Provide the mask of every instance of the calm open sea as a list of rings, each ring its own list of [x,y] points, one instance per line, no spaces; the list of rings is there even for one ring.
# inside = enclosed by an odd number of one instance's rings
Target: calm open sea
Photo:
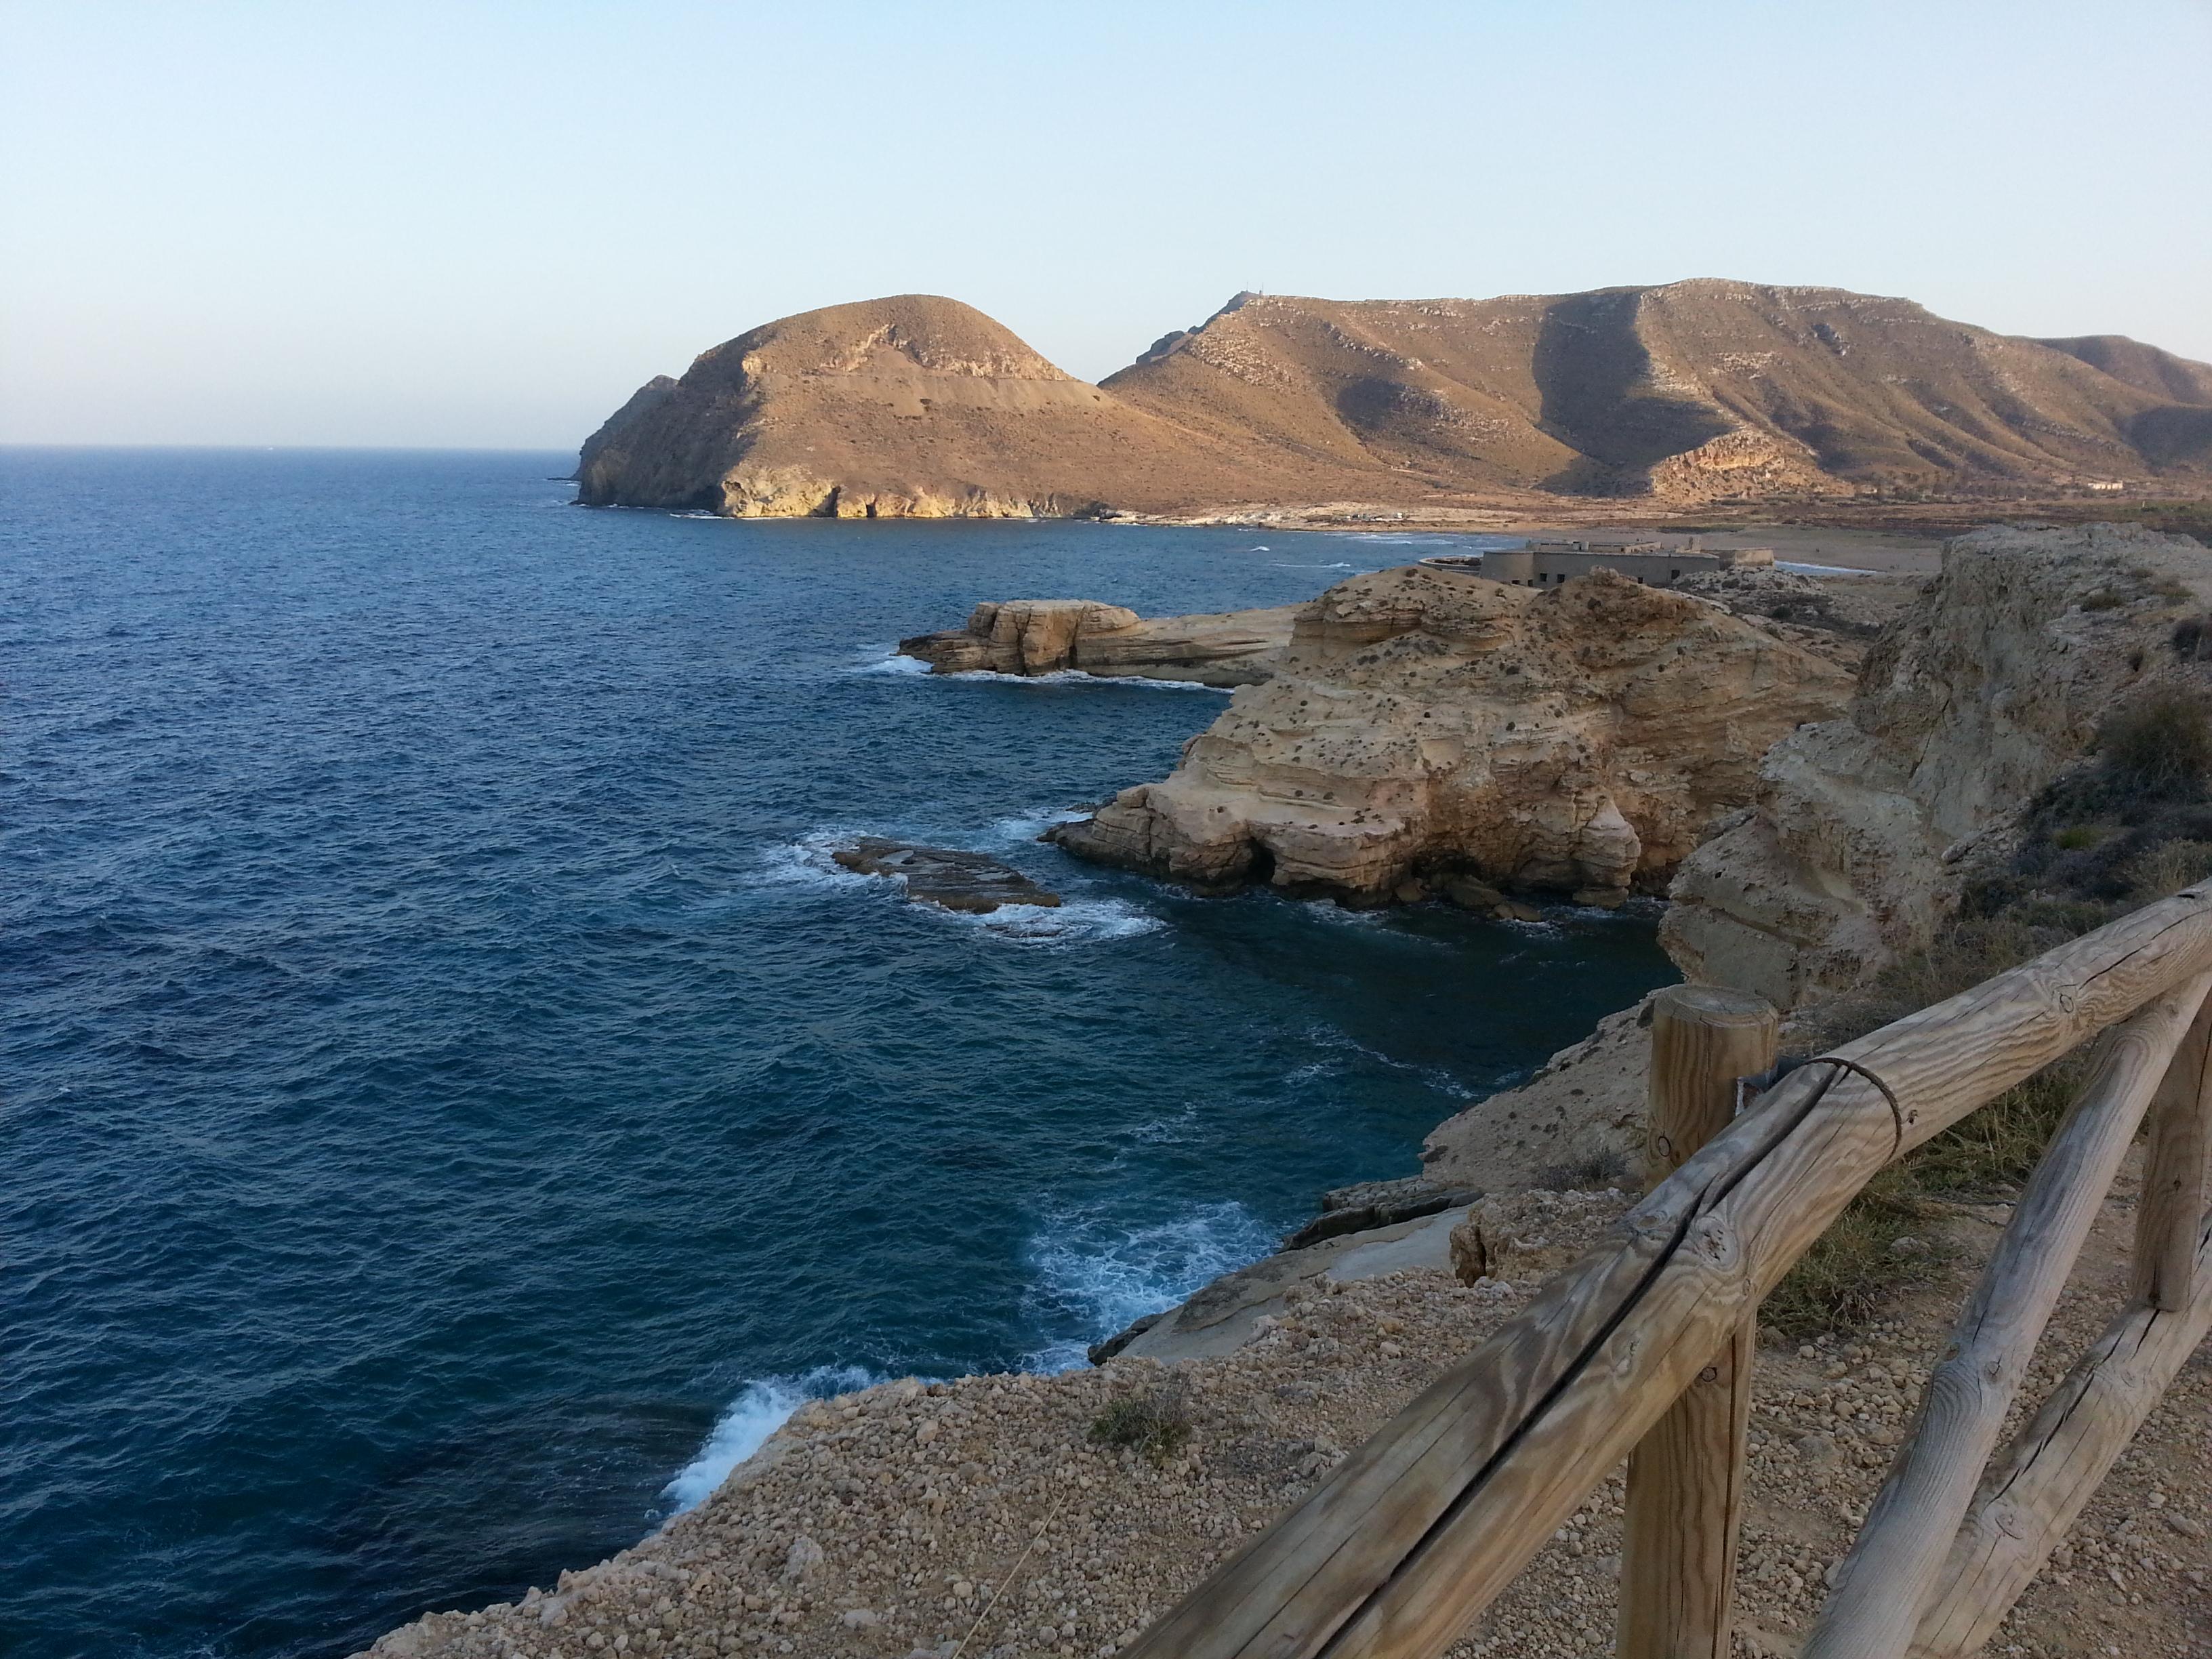
[[[803,1395],[890,1375],[1079,1364],[1083,1346],[1267,1249],[1329,1183],[1412,1172],[1423,1132],[1669,974],[1645,920],[1567,913],[1544,927],[1498,926],[1427,906],[1376,918],[1261,896],[1210,902],[1077,864],[1033,839],[1054,814],[1166,770],[1223,696],[1100,682],[923,678],[888,659],[897,635],[957,623],[978,598],[1085,595],[1159,613],[1282,603],[1445,540],[1037,524],[747,523],[571,507],[558,454],[0,452],[0,1650],[43,1656],[338,1656],[422,1610],[501,1599],[628,1544],[705,1490]],[[857,831],[992,851],[1067,895],[1066,908],[1011,922],[939,914],[829,865],[823,849]]]

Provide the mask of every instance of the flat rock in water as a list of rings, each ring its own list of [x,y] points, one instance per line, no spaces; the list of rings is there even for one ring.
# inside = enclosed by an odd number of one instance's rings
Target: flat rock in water
[[[1056,908],[1062,902],[1059,896],[1038,885],[1019,872],[988,856],[966,851],[917,846],[882,838],[866,837],[831,854],[837,865],[860,873],[901,878],[909,899],[967,914],[988,914],[1010,904]]]

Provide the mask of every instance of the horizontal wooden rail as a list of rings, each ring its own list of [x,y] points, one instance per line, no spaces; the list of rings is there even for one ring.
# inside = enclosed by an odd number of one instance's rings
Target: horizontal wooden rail
[[[1881,1167],[2146,1003],[2212,968],[2212,897],[2197,889],[2147,908],[1955,997],[1889,1025],[1792,1074],[1648,1196],[1622,1223],[1615,1243],[1555,1279],[1476,1352],[1437,1381],[1306,1497],[1154,1625],[1128,1652],[1143,1659],[1424,1659],[1449,1645],[1682,1392],[1729,1334]]]

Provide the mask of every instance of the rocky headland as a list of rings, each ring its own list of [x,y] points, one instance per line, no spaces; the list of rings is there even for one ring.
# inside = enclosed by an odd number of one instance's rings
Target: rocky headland
[[[2007,336],[1936,317],[1911,301],[1834,289],[1703,279],[1562,295],[1368,302],[1241,294],[1196,327],[1174,331],[1096,386],[1064,373],[991,318],[948,298],[909,295],[830,307],[770,322],[702,354],[682,376],[648,380],[581,447],[580,501],[755,516],[1206,516],[1338,502],[1338,517],[1504,507],[1538,516],[1577,500],[1705,511],[1721,504],[1790,502],[1816,517],[1880,508],[1896,498],[2043,499],[2158,482],[2167,494],[2212,495],[2212,368],[2116,336],[2045,341]]]
[[[1087,600],[1025,599],[978,604],[964,627],[901,640],[899,653],[927,662],[935,674],[989,672],[1029,676],[1073,671],[1102,677],[1141,678],[1226,687],[1255,684],[1267,678],[1290,638],[1296,606],[1146,619],[1123,607]]]
[[[1052,839],[1076,854],[1219,890],[1251,882],[1364,904],[1424,896],[1455,878],[1583,895],[1592,902],[1661,888],[1717,815],[1747,802],[1763,751],[1796,725],[1838,713],[1850,690],[1847,671],[1749,618],[1603,570],[1549,589],[1517,588],[1456,570],[1413,565],[1348,580],[1299,611],[1268,682],[1241,692],[1165,781],[1128,787],[1089,819],[1055,828]]]
[[[1323,779],[1397,778],[1407,755],[1461,769],[1478,733],[1510,753],[1534,707],[1571,766],[1529,775],[1529,821],[1546,835],[1537,787],[1587,776],[1644,792],[1710,752],[1741,805],[1680,862],[1664,941],[1691,975],[1763,990],[1816,1035],[1831,1012],[1953,931],[2002,921],[2025,951],[2211,873],[2212,556],[2190,540],[2101,528],[1985,532],[1950,544],[1931,588],[1876,641],[1845,705],[1832,665],[1713,603],[1594,576],[1540,595],[1420,568],[1348,582],[1303,611],[1273,678],[1237,695],[1206,784],[1226,814],[1334,836],[1344,803],[1303,789]],[[904,1380],[805,1407],[708,1500],[632,1550],[483,1612],[433,1613],[379,1640],[375,1659],[570,1659],[620,1654],[1108,1659],[1147,1624],[1618,1222],[1644,1120],[1647,1043],[1639,1006],[1613,1015],[1520,1086],[1486,1099],[1430,1135],[1421,1176],[1343,1188],[1291,1249],[1227,1276],[1101,1347],[1096,1367],[1058,1376]],[[1922,1206],[1907,1243],[1921,1265],[1856,1329],[1764,1340],[1754,1374],[1736,1650],[1764,1659],[1790,1656],[1915,1414],[1960,1301],[2012,1212],[2006,1193]],[[2005,1626],[2008,1649],[2044,1657],[2196,1650],[2212,1575],[2212,1370],[2188,1365]],[[1450,1651],[1453,1659],[1565,1659],[1610,1645],[1624,1495],[1616,1474]],[[2128,1289],[2136,1184],[2130,1172],[2106,1203],[2023,1389],[2039,1395]],[[1766,653],[1792,651],[1784,696],[1828,699],[1811,724],[1783,721],[1764,760],[1724,746]],[[1664,756],[1596,742],[1634,710],[1680,721]],[[1558,682],[1576,672],[1633,695],[1601,719]],[[1276,741],[1327,764],[1277,777],[1250,760]],[[1657,791],[1696,840],[1695,777]],[[1559,881],[1585,878],[1571,812],[1558,857]],[[1731,716],[1686,718],[1674,694],[1696,690]],[[1389,891],[1388,855],[1362,889]]]

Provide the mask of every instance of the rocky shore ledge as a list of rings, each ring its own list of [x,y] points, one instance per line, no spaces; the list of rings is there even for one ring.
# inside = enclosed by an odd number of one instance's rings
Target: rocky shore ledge
[[[1220,1352],[1167,1363],[1127,1355],[1075,1373],[899,1381],[805,1407],[701,1506],[617,1557],[483,1611],[431,1613],[377,1640],[372,1659],[711,1659],[744,1655],[839,1659],[1107,1659],[1466,1352],[1528,1304],[1546,1273],[1600,1242],[1629,1202],[1620,1192],[1522,1194],[1499,1218],[1506,1249],[1494,1271],[1470,1283],[1446,1264],[1297,1282]],[[2002,1206],[1960,1206],[1942,1220],[1942,1273],[1854,1339],[1764,1345],[1756,1373],[1738,1599],[1739,1654],[1784,1659],[1817,1602],[1907,1427],[1954,1310],[2006,1219]],[[2212,1369],[2188,1367],[2008,1625],[2040,1656],[2190,1654],[2206,1608]],[[1576,1514],[1499,1601],[1449,1650],[1452,1659],[1565,1659],[1610,1651],[1624,1489],[1617,1473]],[[2106,1206],[2027,1387],[2046,1388],[2125,1285],[2130,1206],[2124,1193]]]
[[[978,604],[964,627],[901,640],[899,653],[930,663],[932,672],[949,674],[983,671],[1026,676],[1073,671],[1103,677],[1129,677],[1233,687],[1261,683],[1290,641],[1296,605],[1146,620],[1127,608],[1087,600],[1027,599]]]

